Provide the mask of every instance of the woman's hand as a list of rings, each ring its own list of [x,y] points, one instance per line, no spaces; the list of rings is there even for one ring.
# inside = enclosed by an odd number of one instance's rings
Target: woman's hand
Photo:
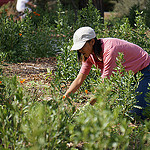
[[[87,75],[80,73],[79,73],[77,77],[72,83],[67,91],[64,96],[67,97],[69,97],[70,92],[71,93],[75,93],[80,86],[81,86],[83,82],[86,78]]]

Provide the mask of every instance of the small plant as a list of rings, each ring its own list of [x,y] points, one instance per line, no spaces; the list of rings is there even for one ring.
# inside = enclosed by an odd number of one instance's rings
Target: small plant
[[[100,31],[102,28],[103,27],[102,18],[100,15],[100,11],[97,10],[92,3],[92,2],[93,1],[89,0],[89,2],[87,6],[88,7],[83,8],[83,9],[78,11],[77,20],[75,26],[74,25],[75,30],[79,28],[79,27],[88,26],[93,27],[91,28],[95,29],[95,32],[100,32]]]

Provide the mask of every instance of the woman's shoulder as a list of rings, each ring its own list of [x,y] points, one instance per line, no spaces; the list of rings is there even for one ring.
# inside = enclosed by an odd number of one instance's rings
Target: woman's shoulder
[[[118,41],[122,42],[126,40],[116,38],[108,37],[106,38],[102,38],[101,41],[105,43],[106,42],[113,42]]]
[[[101,39],[103,43],[105,49],[106,48],[111,48],[115,47],[113,48],[122,46],[125,47],[123,46],[128,46],[132,45],[130,46],[136,45],[123,39],[113,38],[104,38],[102,39]]]

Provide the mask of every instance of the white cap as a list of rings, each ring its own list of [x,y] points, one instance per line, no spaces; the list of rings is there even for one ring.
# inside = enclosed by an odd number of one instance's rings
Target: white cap
[[[90,27],[82,27],[78,29],[77,29],[74,34],[73,37],[73,43],[74,43],[71,49],[72,50],[79,50],[80,49],[85,45],[86,41],[90,40],[96,37],[95,31]]]

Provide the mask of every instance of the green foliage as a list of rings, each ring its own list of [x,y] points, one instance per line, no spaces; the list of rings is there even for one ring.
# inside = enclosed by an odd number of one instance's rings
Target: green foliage
[[[24,134],[25,134],[26,141],[32,145],[28,146],[33,149],[40,149],[44,148],[49,149],[65,149],[69,136],[68,138],[68,134],[69,135],[67,127],[68,119],[66,112],[62,106],[63,106],[62,102],[58,101],[54,101],[50,102],[51,101],[47,102],[37,103],[35,105],[30,108],[28,112],[23,118],[22,129]],[[51,103],[54,102],[54,104]]]
[[[76,124],[71,124],[70,127],[71,140],[77,144],[81,141],[84,141],[84,148],[87,149],[129,149],[132,140],[134,140],[135,147],[138,149],[146,149],[144,144],[148,139],[150,135],[145,132],[148,130],[148,126],[143,130],[140,125],[137,129],[141,131],[136,134],[135,128],[132,127],[128,118],[129,114],[128,115],[129,110],[133,108],[135,104],[135,98],[136,94],[135,91],[137,87],[137,83],[141,76],[142,75],[138,74],[137,82],[136,82],[132,73],[133,72],[126,72],[122,65],[123,58],[123,54],[120,54],[117,61],[118,65],[115,72],[111,75],[110,79],[105,79],[103,82],[100,78],[97,84],[99,86],[95,89],[96,91],[93,98],[97,100],[94,106],[88,104],[78,110],[81,112],[75,117]],[[140,141],[140,148],[138,148],[139,144]],[[138,136],[138,138],[134,137]]]
[[[56,13],[57,15],[57,19],[55,20],[57,33],[60,34],[64,34],[65,32],[65,36],[67,32],[71,30],[71,26],[73,25],[74,21],[75,20],[71,20],[75,17],[73,12],[74,11],[70,10],[67,11],[63,9],[62,5],[59,0],[58,0],[57,5],[57,9]]]
[[[140,0],[142,1],[136,0],[119,0],[117,3],[116,1],[115,8],[114,10],[120,14],[122,16],[127,16],[131,25],[134,26],[135,20],[137,13],[136,15],[136,11],[144,11],[145,13],[144,12],[143,17],[145,17],[145,21],[148,27],[149,26],[150,28],[149,19],[148,17],[150,13],[150,0]]]
[[[72,142],[74,146],[82,141],[85,149],[126,149],[134,145],[136,148],[145,149],[147,144],[149,144],[149,135],[147,131],[149,130],[149,122],[146,120],[144,125],[134,126],[135,127],[130,126],[130,120],[126,115],[130,109],[134,106],[134,101],[135,91],[137,84],[131,84],[135,83],[131,72],[125,72],[125,71],[121,64],[123,60],[123,54],[118,59],[118,66],[116,70],[109,80],[105,79],[103,83],[101,79],[97,80],[97,88],[91,90],[93,94],[96,89],[94,96],[97,100],[96,104],[92,106],[88,103],[84,106],[79,106],[77,109],[71,102],[76,101],[75,97],[62,101],[60,90],[57,84],[59,79],[55,77],[55,81],[51,83],[50,89],[46,84],[42,89],[40,83],[28,82],[28,88],[23,88],[23,84],[20,84],[15,75],[13,78],[1,77],[0,91],[1,95],[0,100],[0,115],[1,133],[0,137],[1,143],[1,148],[10,149],[69,149],[66,144]],[[44,94],[50,95],[50,100],[46,95]],[[38,93],[42,90],[42,94]]]
[[[35,82],[30,85],[31,89],[24,89],[22,85],[18,82],[16,76],[9,78],[3,76],[0,80],[3,82],[0,85],[0,126],[1,124],[0,133],[1,131],[0,138],[1,144],[0,148],[8,149],[22,149],[20,148],[29,149],[44,149],[42,148],[51,149],[66,149],[66,145],[69,140],[68,122],[71,121],[72,114],[75,108],[71,106],[67,106],[67,109],[65,109],[65,103],[61,100],[60,95],[56,96],[57,90],[54,94],[52,90],[49,94],[55,95],[48,101],[41,101],[42,97],[43,96],[39,96],[39,91],[32,88],[35,87]],[[48,90],[46,86],[45,89]]]
[[[21,129],[20,131],[22,121],[22,117],[25,112],[30,105],[27,98],[24,99],[25,94],[22,87],[19,84],[15,75],[13,78],[2,77],[1,80],[2,83],[0,85],[0,119],[1,117],[0,122],[1,126],[0,131],[1,129],[0,139],[2,143],[1,145],[1,149],[3,148],[7,149],[10,147],[14,149],[17,147],[21,146],[23,144],[22,141],[23,135]]]
[[[19,44],[18,46],[19,41],[21,41],[20,36],[19,38],[19,33],[20,25],[14,23],[12,18],[13,18],[11,15],[10,19],[8,16],[7,18],[5,14],[2,14],[0,22],[1,26],[0,25],[1,30],[0,28],[1,35],[0,40],[0,51],[7,54],[7,57],[9,57],[9,60],[12,55],[12,53],[16,53],[15,52],[19,54],[19,50],[18,50],[20,46]],[[16,51],[13,50],[15,49]]]
[[[94,29],[96,30],[94,31],[100,30],[102,26],[102,17],[100,15],[100,11],[99,11],[92,5],[92,1],[90,0],[89,1],[89,2],[87,6],[88,7],[83,8],[83,9],[78,11],[77,20],[74,28],[77,29],[80,27],[85,26],[89,26],[93,28]]]
[[[58,0],[57,10],[54,16],[48,13],[44,13],[40,10],[37,11],[41,16],[31,16],[27,15],[26,19],[21,22],[14,22],[12,18],[3,13],[0,22],[0,65],[2,66],[4,61],[21,61],[33,59],[37,57],[48,57],[57,54],[57,65],[54,71],[48,69],[47,78],[51,76],[52,80],[49,87],[39,82],[30,82],[25,85],[20,83],[18,77],[5,77],[1,68],[0,71],[0,144],[0,149],[70,149],[67,143],[73,143],[73,150],[78,143],[83,142],[83,149],[147,149],[150,145],[150,135],[149,137],[150,123],[148,119],[131,127],[132,116],[128,113],[135,105],[135,97],[136,95],[135,90],[138,84],[141,74],[137,73],[137,82],[135,81],[132,71],[126,72],[122,66],[123,56],[118,57],[117,66],[110,79],[104,79],[104,83],[100,78],[101,72],[93,66],[88,77],[78,92],[68,98],[62,99],[62,96],[68,87],[69,83],[74,80],[80,69],[80,65],[77,61],[77,56],[75,51],[70,51],[72,44],[72,35],[77,28],[83,26],[90,26],[95,29],[98,38],[113,37],[127,40],[140,46],[150,54],[150,39],[147,33],[149,29],[145,23],[142,13],[136,11],[135,28],[130,25],[129,18],[115,19],[110,22],[105,22],[105,24],[101,24],[101,18],[99,12],[93,6],[90,0],[87,7],[78,12],[78,19],[74,23],[75,17],[72,10],[64,10]],[[90,101],[93,97],[98,100],[93,107],[87,102],[83,107],[83,102]],[[89,93],[85,94],[84,89],[88,89]],[[149,115],[149,106],[145,112]],[[149,100],[149,94],[146,100]],[[40,17],[38,20],[36,17]]]
[[[150,0],[147,0],[146,3],[146,9],[144,10],[145,14],[146,25],[149,27],[150,27],[150,22],[149,18],[150,14]]]
[[[111,149],[115,149],[119,148],[120,149],[124,149],[128,147],[129,145],[129,135],[131,134],[132,130],[129,126],[128,128],[129,122],[125,119],[126,118],[122,119],[117,118],[117,115],[114,115],[110,110],[105,108],[105,104],[101,101],[98,105],[94,107],[88,106],[85,111],[78,116],[79,117],[75,118],[76,121],[76,125],[74,124],[73,123],[70,127],[70,132],[72,135],[70,139],[76,143],[80,143],[78,142],[83,141],[86,143],[84,145],[85,149]]]
[[[61,51],[62,51],[58,57],[57,58],[58,63],[57,66],[57,70],[56,75],[63,81],[60,81],[66,84],[64,85],[66,85],[76,77],[79,71],[80,64],[75,60],[77,60],[77,56],[76,52],[72,51],[70,52],[71,47],[72,43],[72,37],[73,33],[71,29],[70,35],[68,35],[68,31],[70,27],[70,25],[67,25],[67,17],[64,17],[69,15],[65,14],[67,15],[60,13],[62,12],[62,8],[60,4],[58,2],[59,8],[58,14],[58,18],[59,22],[57,20],[57,29],[59,29],[58,33],[62,33],[66,35],[66,39],[62,42],[61,40]],[[101,22],[101,18],[100,13],[91,3],[91,1],[89,1],[89,3],[86,7],[81,10],[78,11],[78,18],[75,24],[72,25],[73,31],[82,26],[90,26],[94,28],[97,32],[101,29],[103,25],[99,22]],[[88,86],[91,79],[91,76],[95,78],[96,78],[95,68],[94,67],[92,68],[93,72],[91,72],[89,77],[87,79],[84,84],[81,88],[82,90],[86,87],[84,87],[84,85]],[[60,17],[62,18],[59,19],[59,16]],[[65,24],[63,23],[66,22]],[[67,28],[67,32],[66,30]],[[71,37],[71,41],[70,39]],[[82,88],[83,86],[84,88]]]
[[[115,70],[110,77],[110,79],[106,79],[106,81],[104,80],[105,83],[100,87],[104,87],[105,84],[106,88],[108,84],[111,90],[111,91],[108,95],[107,93],[107,97],[104,101],[107,103],[109,103],[108,105],[110,106],[112,110],[118,108],[119,108],[120,113],[119,114],[126,116],[128,114],[129,110],[131,110],[134,106],[136,102],[136,95],[135,90],[137,89],[138,85],[138,83],[142,75],[139,72],[136,76],[136,80],[132,71],[127,72],[123,66],[122,65],[123,61],[124,63],[123,55],[124,54],[120,53],[117,59],[117,66],[115,69]],[[96,92],[99,93],[101,93],[101,91]]]
[[[140,46],[149,53],[150,53],[149,49],[150,43],[150,39],[148,34],[147,33],[147,32],[149,29],[144,22],[144,20],[142,16],[143,12],[139,13],[141,12],[136,11],[137,16],[135,20],[136,21],[135,23],[136,29],[132,27],[131,26],[129,22],[128,18],[124,18],[120,20],[120,19],[115,22],[115,24],[109,24],[106,22],[104,27],[102,31],[100,33],[99,31],[97,36],[101,38],[104,37],[104,38],[109,37],[111,37],[123,39],[138,45]],[[107,27],[110,26],[109,28]]]
[[[0,35],[1,33],[0,42],[0,51],[7,56],[6,59],[8,61],[12,61],[16,62],[27,61],[37,57],[43,57],[54,56],[56,53],[54,44],[55,44],[57,40],[57,36],[53,32],[52,28],[47,26],[45,30],[44,26],[39,28],[38,29],[36,24],[40,21],[39,19],[37,23],[34,18],[36,18],[42,17],[35,14],[38,14],[33,12],[34,17],[33,16],[33,20],[32,20],[30,15],[27,15],[25,19],[21,22],[14,22],[12,14],[10,17],[6,16],[7,15],[3,13],[1,17],[0,24]],[[43,18],[41,22],[46,20],[43,16],[42,18]],[[52,35],[53,39],[50,39]],[[44,30],[45,32],[40,32]]]
[[[144,112],[145,115],[149,117],[147,118],[150,118],[149,109],[150,111],[150,92],[148,92],[145,99],[149,104],[147,106]],[[148,88],[150,88],[149,86]],[[150,84],[149,85],[150,87]]]

